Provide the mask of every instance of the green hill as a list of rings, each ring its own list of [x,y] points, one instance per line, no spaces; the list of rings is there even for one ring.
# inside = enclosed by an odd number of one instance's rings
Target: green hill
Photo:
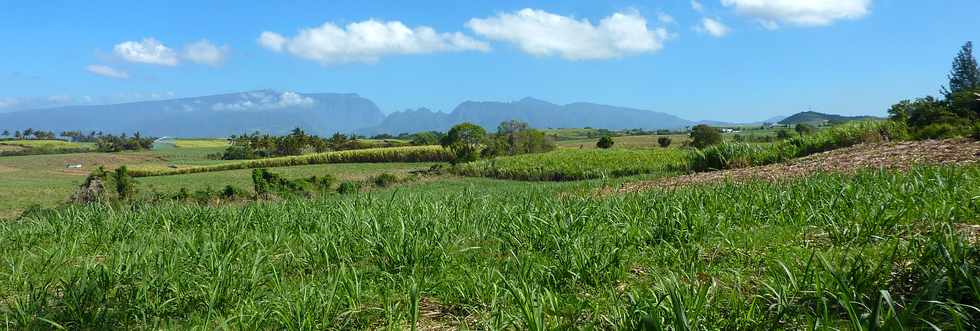
[[[788,125],[794,125],[802,123],[807,123],[811,124],[818,123],[840,123],[852,121],[880,119],[872,116],[846,116],[809,111],[808,111],[795,114],[780,121],[779,124]]]

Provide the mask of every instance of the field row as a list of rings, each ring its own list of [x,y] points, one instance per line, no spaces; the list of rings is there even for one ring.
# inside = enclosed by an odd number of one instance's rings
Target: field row
[[[296,156],[270,158],[235,162],[228,162],[220,164],[173,169],[145,169],[135,168],[131,170],[131,174],[136,177],[162,176],[232,170],[279,167],[334,163],[366,163],[389,162],[445,162],[451,160],[451,153],[439,146],[413,146],[409,147],[376,148],[319,153]]]

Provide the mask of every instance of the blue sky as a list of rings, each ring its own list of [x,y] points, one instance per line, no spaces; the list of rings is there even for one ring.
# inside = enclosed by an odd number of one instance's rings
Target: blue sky
[[[901,0],[699,0],[700,9],[689,0],[657,1],[284,1],[0,1],[0,110],[49,103],[96,103],[215,94],[260,89],[305,92],[354,92],[373,100],[386,112],[421,107],[447,111],[464,100],[510,101],[530,96],[558,103],[585,101],[661,111],[696,120],[753,121],[808,109],[841,114],[882,114],[896,100],[938,93],[953,56],[966,40],[980,41],[980,0],[913,1]]]

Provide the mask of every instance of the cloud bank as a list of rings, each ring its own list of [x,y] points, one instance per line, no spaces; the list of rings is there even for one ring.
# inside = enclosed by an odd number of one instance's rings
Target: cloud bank
[[[467,22],[466,26],[479,35],[489,39],[512,43],[528,54],[539,56],[557,56],[570,60],[591,60],[617,58],[630,55],[655,52],[663,48],[663,43],[671,36],[665,28],[649,29],[645,18],[634,12],[618,12],[602,19],[595,25],[588,21],[528,8],[513,13],[501,13],[496,16],[481,19],[475,18]]]
[[[480,51],[489,51],[489,45],[458,32],[452,33],[441,33],[427,26],[411,28],[398,21],[381,22],[374,19],[360,22],[352,23],[342,27],[330,22],[317,27],[301,29],[296,36],[289,38],[277,33],[268,31],[261,33],[257,41],[260,45],[272,51],[283,52],[302,58],[319,62],[324,65],[350,63],[376,63],[381,57],[393,55],[423,54],[441,52]]]
[[[217,111],[252,111],[271,110],[295,107],[311,107],[315,104],[315,100],[294,92],[285,92],[278,94],[261,91],[254,92],[242,93],[239,101],[228,103],[217,103],[212,105],[211,109]]]
[[[872,0],[721,0],[722,6],[734,8],[738,14],[756,18],[767,28],[777,28],[782,24],[807,27],[826,26],[840,20],[852,20],[862,18],[869,14]]]

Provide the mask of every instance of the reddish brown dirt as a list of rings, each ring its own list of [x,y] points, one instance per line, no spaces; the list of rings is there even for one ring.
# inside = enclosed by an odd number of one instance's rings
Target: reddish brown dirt
[[[744,182],[758,180],[774,181],[801,177],[820,172],[843,173],[852,173],[862,169],[891,169],[906,170],[913,165],[954,165],[980,162],[980,142],[966,139],[934,140],[865,144],[808,156],[785,163],[739,169],[700,173],[640,182],[624,183],[618,192],[635,192],[658,188],[673,188],[694,185],[728,182]]]

